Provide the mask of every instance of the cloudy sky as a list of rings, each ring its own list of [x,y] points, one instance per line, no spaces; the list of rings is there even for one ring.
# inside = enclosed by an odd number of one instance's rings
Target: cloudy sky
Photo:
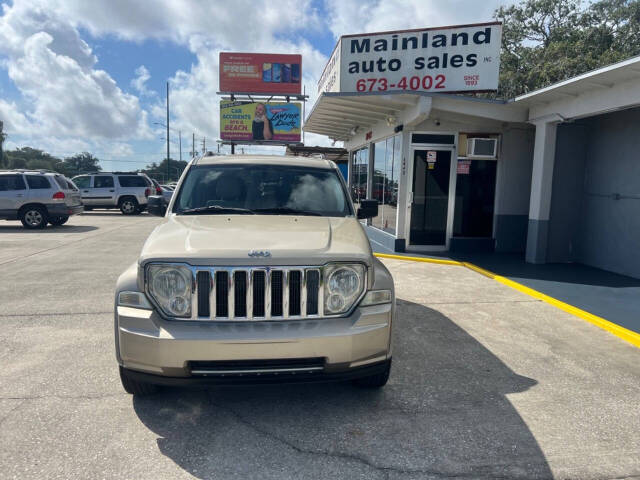
[[[193,131],[199,139],[206,136],[208,149],[213,149],[218,135],[218,57],[220,51],[245,51],[303,54],[303,82],[311,96],[309,107],[313,105],[317,80],[339,36],[345,34],[490,21],[495,7],[512,0],[382,0],[369,2],[361,0],[239,0],[227,1],[169,0],[0,0],[0,117],[9,136],[4,148],[27,146],[43,149],[57,156],[66,156],[85,150],[100,156],[104,169],[134,169],[162,159],[165,149],[163,128],[155,124],[165,119],[165,82],[170,82],[171,98],[172,158],[178,158],[177,129],[183,132],[183,158],[187,158]],[[329,145],[328,138],[307,134],[306,145]]]

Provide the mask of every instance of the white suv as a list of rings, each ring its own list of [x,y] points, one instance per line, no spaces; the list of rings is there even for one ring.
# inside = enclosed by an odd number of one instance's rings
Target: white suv
[[[20,220],[25,228],[32,229],[46,228],[47,223],[54,225],[61,225],[67,222],[70,216],[81,213],[83,209],[79,191],[71,181],[59,173],[43,171],[17,170],[0,171],[0,219],[11,220]]]
[[[148,196],[155,191],[151,179],[143,173],[131,172],[100,172],[96,173],[76,176],[73,181],[81,191],[82,200],[85,205],[85,210],[91,210],[95,208],[119,208],[124,215],[140,214],[146,207]]]

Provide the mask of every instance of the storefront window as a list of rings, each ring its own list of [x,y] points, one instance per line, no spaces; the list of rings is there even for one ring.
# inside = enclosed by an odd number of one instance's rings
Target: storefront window
[[[398,188],[401,157],[402,143],[400,134],[380,141],[374,144],[374,166],[372,198],[378,200],[379,204],[379,215],[371,221],[373,226],[394,235],[396,234],[397,203],[398,197]]]
[[[354,152],[353,157],[351,188],[352,199],[357,209],[361,199],[367,199],[367,183],[368,177],[369,155],[368,148],[365,147]]]

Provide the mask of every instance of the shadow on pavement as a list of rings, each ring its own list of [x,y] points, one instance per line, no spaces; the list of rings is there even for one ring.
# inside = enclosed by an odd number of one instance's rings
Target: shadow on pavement
[[[117,216],[126,217],[128,216],[123,214],[118,210],[101,210],[99,211],[93,210],[89,211],[85,211],[81,214],[88,217],[95,216]],[[131,217],[138,217],[146,214],[143,212],[135,215],[128,215]]]
[[[45,229],[26,229],[20,224],[13,224],[11,225],[0,225],[0,234],[7,233],[18,233],[35,234],[55,234],[78,233],[83,233],[99,229],[95,226],[79,225],[67,224],[59,226],[48,225]]]
[[[536,264],[526,263],[523,255],[513,254],[493,253],[495,254],[451,254],[450,257],[456,260],[470,262],[499,275],[516,279],[542,280],[563,283],[619,288],[632,287],[640,287],[640,280],[578,263],[562,263]]]
[[[133,397],[133,406],[140,420],[157,435],[158,449],[187,472],[199,478],[225,478],[235,475],[240,478],[383,478],[398,475],[425,477],[456,476],[490,478],[552,478],[551,471],[534,437],[505,395],[525,391],[537,384],[535,380],[517,375],[487,349],[449,319],[437,311],[414,303],[399,301],[394,336],[394,363],[389,384],[383,390],[362,390],[347,384],[318,384],[241,387],[218,387],[205,390],[167,390],[153,397]]]

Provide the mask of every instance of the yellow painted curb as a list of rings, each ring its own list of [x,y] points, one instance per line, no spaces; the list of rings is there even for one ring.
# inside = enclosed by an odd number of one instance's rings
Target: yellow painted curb
[[[428,258],[381,254],[375,253],[377,257],[417,261],[450,265],[463,266],[469,269],[503,284],[532,297],[542,301],[577,317],[605,330],[614,335],[640,348],[640,334],[627,329],[605,319],[549,296],[505,277],[493,273],[468,262],[460,262],[452,260],[448,260]]]
[[[449,265],[462,266],[462,262],[457,261],[453,260],[441,259],[425,257],[416,257],[396,255],[379,253],[374,253],[375,257],[387,258],[401,260],[421,262],[439,264]]]

